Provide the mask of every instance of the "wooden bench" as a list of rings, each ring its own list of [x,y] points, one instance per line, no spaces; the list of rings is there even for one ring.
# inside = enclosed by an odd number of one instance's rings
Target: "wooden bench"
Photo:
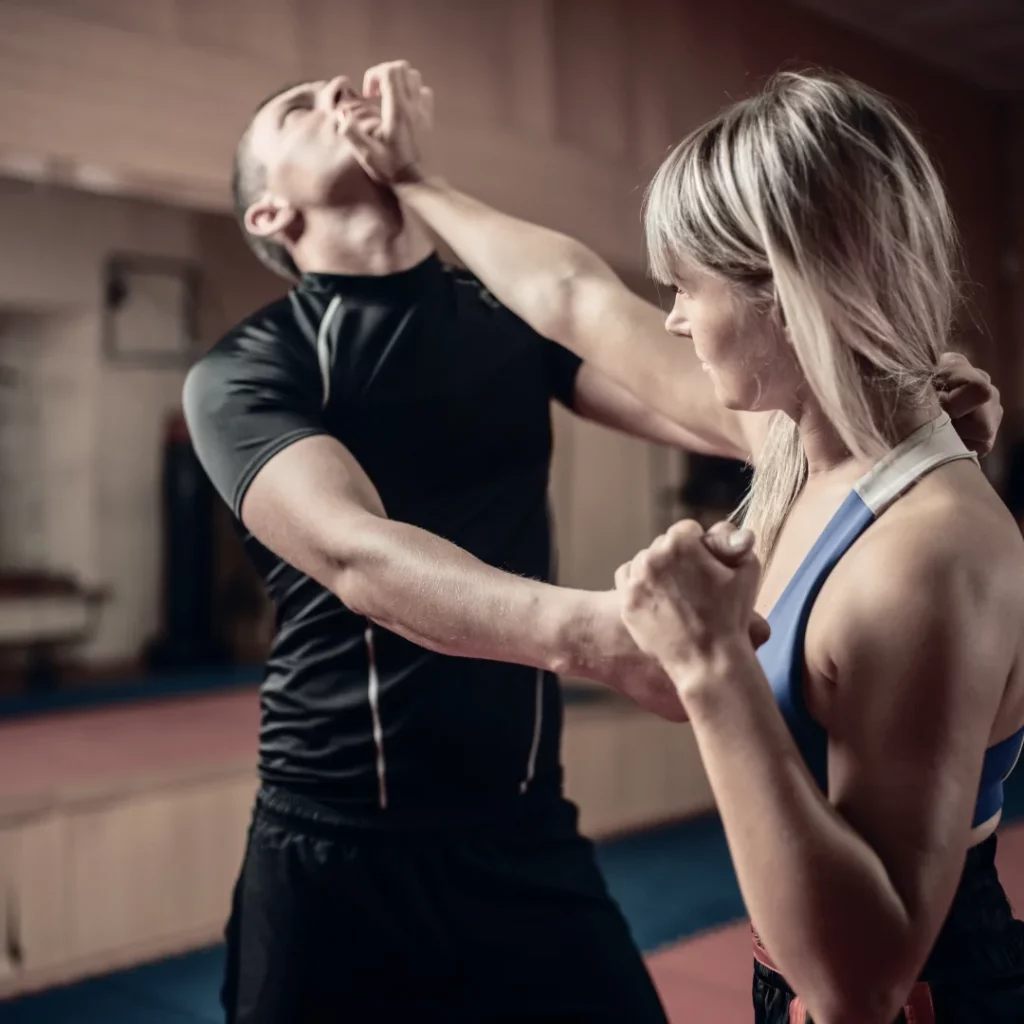
[[[57,658],[61,650],[88,642],[96,634],[103,605],[109,596],[104,588],[84,586],[70,577],[30,574],[0,573],[0,650],[27,655],[26,681],[31,688],[42,688],[55,682]]]

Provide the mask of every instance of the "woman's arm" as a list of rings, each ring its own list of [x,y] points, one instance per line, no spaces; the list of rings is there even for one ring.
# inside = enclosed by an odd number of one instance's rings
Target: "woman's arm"
[[[705,438],[688,430],[652,408],[591,364],[584,362],[577,373],[571,411],[582,418],[642,439],[699,453],[714,455],[720,453],[716,448],[707,444]]]
[[[431,116],[432,93],[423,87],[419,74],[402,60],[370,68],[364,80],[364,93],[382,96],[382,125],[373,136],[365,134],[353,119],[343,127],[357,157],[372,177],[393,187],[402,202],[443,239],[504,305],[542,334],[569,348],[695,440],[691,446],[707,453],[749,460],[758,452],[769,427],[770,414],[733,411],[723,408],[690,343],[666,334],[663,312],[630,291],[603,259],[581,243],[561,233],[509,216],[437,180],[424,177],[420,145]],[[951,389],[967,383],[974,390],[962,391],[960,416],[954,418],[959,431],[969,424],[968,442],[981,452],[989,448],[1001,415],[997,393],[964,359],[945,383]]]
[[[454,189],[440,179],[426,179],[419,146],[430,119],[431,93],[422,87],[419,74],[404,61],[394,61],[368,70],[363,92],[382,97],[382,128],[374,135],[367,135],[354,120],[343,126],[356,155],[373,178],[391,185],[403,204],[441,238],[502,303],[541,334],[569,348],[651,408],[696,438],[702,451],[749,460],[755,440],[767,430],[764,414],[739,414],[723,408],[690,343],[669,336],[664,329],[664,313],[629,290],[606,263],[585,245],[563,234],[505,214]]]
[[[751,647],[730,626],[722,628],[720,606],[736,603],[735,584],[708,562],[697,543],[680,543],[661,563],[652,555],[618,583],[625,593],[627,623],[641,647],[661,657],[688,713],[723,823],[746,905],[769,953],[819,1024],[887,1024],[898,1015],[949,910],[963,862],[983,755],[1016,644],[1016,630],[1005,630],[1005,615],[990,614],[1004,596],[990,591],[979,598],[977,570],[962,571],[911,538],[901,543],[899,560],[880,546],[877,558],[858,556],[858,579],[843,586],[848,597],[834,603],[837,642],[830,645],[829,795],[826,799],[807,770]],[[656,637],[686,637],[690,653]],[[682,596],[703,592],[704,608]],[[683,611],[666,619],[666,602]]]
[[[539,333],[564,345],[684,431],[701,452],[748,460],[766,427],[765,414],[740,414],[723,408],[690,343],[669,335],[664,328],[665,313],[630,291],[602,259],[574,238],[506,215],[454,189],[439,179],[396,185],[399,198],[452,248],[458,256],[503,303]]]

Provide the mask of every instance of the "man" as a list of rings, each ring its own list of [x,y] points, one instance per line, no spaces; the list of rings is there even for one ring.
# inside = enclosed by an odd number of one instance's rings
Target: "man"
[[[229,925],[224,1001],[231,1021],[444,1020],[546,1019],[664,1021],[658,999],[561,789],[559,671],[604,681],[668,718],[680,718],[679,704],[664,677],[635,648],[623,628],[615,592],[588,593],[553,587],[546,496],[551,449],[549,403],[552,396],[591,418],[658,440],[730,453],[744,450],[736,422],[719,414],[677,423],[648,411],[626,391],[524,325],[469,276],[442,266],[422,230],[404,218],[394,196],[364,175],[340,127],[350,119],[372,134],[380,125],[380,105],[340,78],[288,88],[259,107],[237,150],[235,204],[251,246],[269,266],[299,281],[286,298],[256,313],[223,338],[188,376],[184,403],[194,443],[207,472],[242,524],[244,541],[277,606],[279,626],[261,693],[260,791]]]

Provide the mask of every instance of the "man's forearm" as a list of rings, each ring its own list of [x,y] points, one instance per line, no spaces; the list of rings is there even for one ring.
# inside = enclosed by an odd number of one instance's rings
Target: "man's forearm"
[[[380,519],[359,529],[357,543],[347,545],[331,588],[350,609],[419,645],[443,654],[523,664],[565,674],[588,674],[587,638],[593,627],[592,612],[594,595],[519,577],[491,567],[452,543],[408,524]]]

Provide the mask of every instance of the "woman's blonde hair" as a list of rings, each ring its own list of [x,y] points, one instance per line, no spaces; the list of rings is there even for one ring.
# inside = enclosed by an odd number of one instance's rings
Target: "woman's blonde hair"
[[[855,81],[834,75],[789,72],[777,75],[760,94],[737,103],[687,137],[663,163],[649,187],[645,202],[645,228],[651,269],[656,278],[670,283],[680,257],[735,284],[740,297],[768,304],[785,329],[809,389],[851,453],[877,459],[894,441],[886,411],[926,398],[950,333],[955,297],[956,232],[940,178],[920,142],[885,98]],[[744,523],[757,533],[760,557],[768,561],[783,523],[806,478],[807,464],[794,421],[777,412],[755,464],[751,488],[741,507]]]

